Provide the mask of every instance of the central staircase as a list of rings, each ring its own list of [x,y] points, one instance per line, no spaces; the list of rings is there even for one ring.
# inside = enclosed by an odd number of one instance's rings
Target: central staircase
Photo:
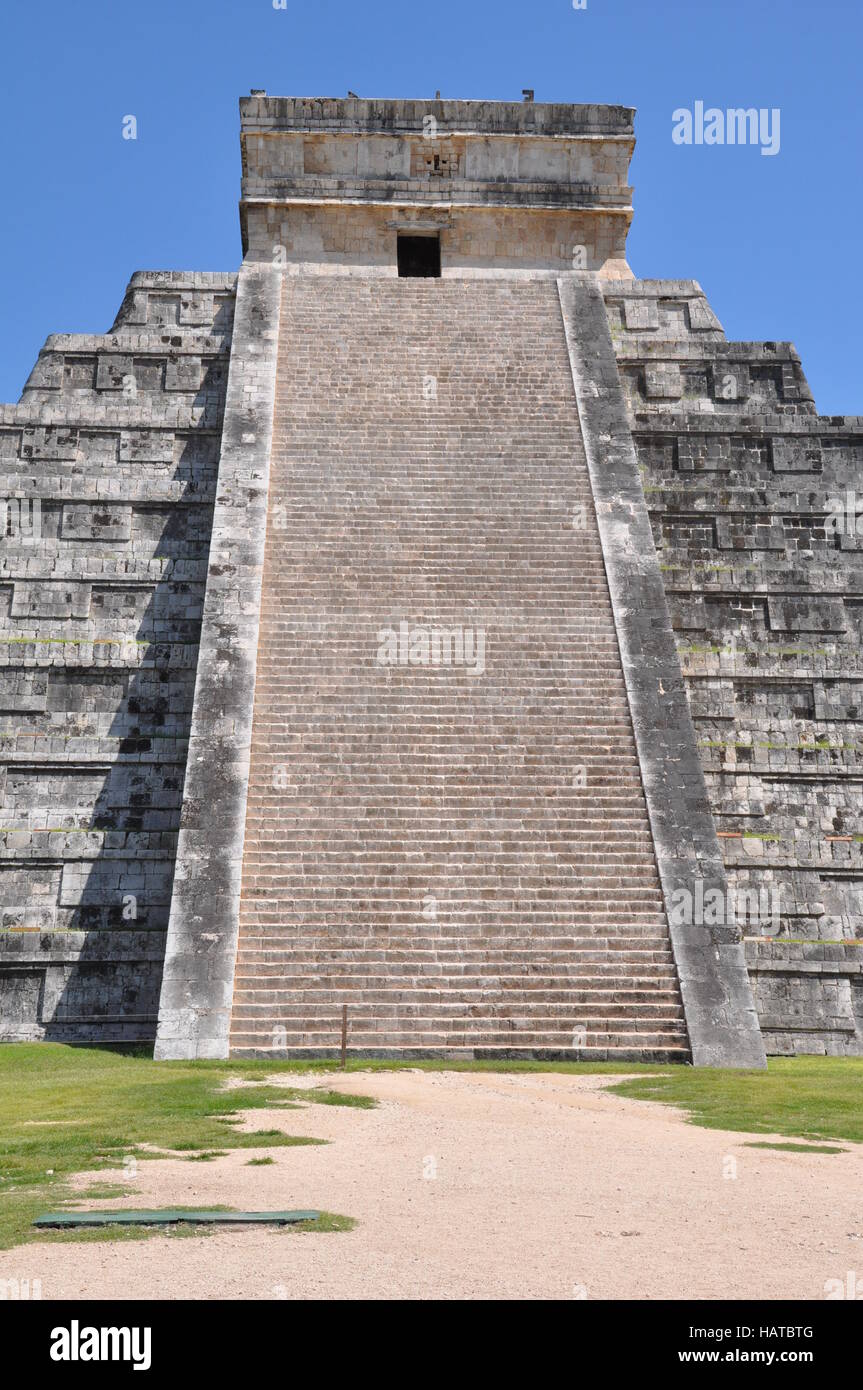
[[[329,1055],[339,1048],[343,1004],[348,1006],[349,1051],[369,1055],[687,1060],[689,1047],[641,782],[555,281],[543,279],[387,279],[344,276],[287,277],[284,286],[231,1051],[234,1056]],[[484,634],[484,660],[447,665],[381,660],[388,635],[402,626]]]

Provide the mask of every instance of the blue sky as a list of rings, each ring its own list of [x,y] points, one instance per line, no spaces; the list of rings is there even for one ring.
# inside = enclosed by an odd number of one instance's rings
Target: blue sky
[[[618,103],[637,107],[637,146],[631,172],[636,208],[628,256],[636,275],[699,279],[731,338],[794,340],[822,413],[863,413],[863,376],[858,331],[863,303],[858,257],[863,196],[860,93],[863,19],[861,0],[591,0],[577,12],[570,0],[400,0],[289,0],[282,11],[269,0],[5,0],[0,21],[5,76],[0,91],[3,202],[0,208],[0,400],[16,401],[40,347],[50,332],[106,332],[135,269],[234,269],[240,259],[238,98],[254,87],[294,95],[434,96],[519,100],[524,87],[534,87],[537,100]],[[781,149],[773,158],[752,147],[675,145],[671,112],[700,100],[709,106],[781,109]],[[123,117],[132,113],[138,121],[138,140],[121,139]]]

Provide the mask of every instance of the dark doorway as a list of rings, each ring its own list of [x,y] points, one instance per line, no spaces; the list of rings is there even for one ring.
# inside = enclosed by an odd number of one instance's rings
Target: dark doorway
[[[441,272],[440,243],[439,236],[397,235],[398,277],[413,277],[440,278]]]

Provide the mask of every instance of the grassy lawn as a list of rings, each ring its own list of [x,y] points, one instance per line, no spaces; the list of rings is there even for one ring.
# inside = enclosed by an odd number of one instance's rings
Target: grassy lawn
[[[863,1058],[798,1057],[770,1059],[767,1072],[729,1071],[680,1067],[664,1069],[657,1075],[632,1078],[611,1088],[615,1093],[641,1100],[659,1101],[685,1109],[692,1122],[709,1128],[779,1135],[815,1141],[844,1140],[863,1144]]]
[[[307,1138],[295,1138],[270,1128],[241,1133],[235,1128],[244,1113],[258,1109],[291,1109],[300,1102],[368,1107],[374,1103],[365,1098],[342,1095],[334,1090],[308,1092],[264,1084],[264,1069],[260,1063],[155,1063],[148,1057],[40,1043],[0,1046],[0,1250],[33,1236],[29,1225],[36,1215],[81,1199],[68,1185],[71,1174],[105,1168],[116,1182],[88,1190],[87,1197],[124,1196],[123,1162],[133,1154],[137,1162],[165,1155],[140,1148],[144,1145],[198,1162],[235,1149],[259,1149],[322,1142]],[[326,1212],[315,1229],[343,1229],[347,1219]],[[41,1233],[38,1239],[93,1239],[94,1232],[70,1233]],[[222,1088],[228,1078],[255,1083],[226,1090]],[[284,1070],[265,1063],[267,1073]]]

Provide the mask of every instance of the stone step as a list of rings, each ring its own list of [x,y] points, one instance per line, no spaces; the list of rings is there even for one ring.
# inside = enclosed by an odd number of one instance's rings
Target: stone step
[[[562,909],[554,921],[546,911],[547,925],[540,929],[538,913],[529,920],[515,909],[506,912],[494,911],[494,929],[490,929],[491,912],[477,913],[476,923],[463,920],[464,914],[450,916],[443,904],[439,904],[435,938],[445,949],[453,949],[453,941],[462,943],[461,947],[479,949],[486,941],[494,951],[512,935],[511,946],[542,950],[556,949],[554,942],[562,942],[561,949],[578,949],[580,945],[595,946],[644,942],[646,937],[667,943],[668,939],[664,932],[664,917],[658,912],[621,912],[616,919],[610,921],[608,912],[578,914]],[[399,932],[411,927],[420,931],[421,902],[419,898],[413,911],[388,929],[379,925],[375,935],[362,936],[364,922],[346,924],[343,911],[331,924],[316,928],[299,922],[295,915],[278,921],[273,931],[273,924],[261,922],[256,930],[250,928],[249,939],[254,937],[258,943],[268,936],[273,944],[316,943],[338,946],[340,939],[347,944],[414,950],[422,948],[422,938],[399,937]]]
[[[577,980],[582,987],[592,986],[593,981],[662,984],[676,979],[671,952],[644,952],[633,959],[633,953],[616,953],[622,960],[607,961],[608,952],[585,953],[580,959],[539,959],[524,963],[493,958],[440,961],[435,959],[407,956],[397,960],[391,957],[331,960],[323,953],[303,959],[287,953],[243,951],[237,958],[237,980],[273,976],[284,983],[300,984],[304,978],[316,978],[315,973],[342,971],[336,980],[372,981],[403,983],[406,977],[423,984],[429,978],[450,981],[466,979],[475,981],[521,979],[528,988],[531,980]]]
[[[622,915],[614,928],[606,916],[600,921],[574,921],[571,913],[561,911],[556,919],[541,920],[535,914],[526,928],[524,912],[496,913],[496,928],[499,941],[509,936],[524,943],[539,943],[561,930],[569,930],[574,949],[613,951],[614,945],[602,945],[638,937],[644,946],[666,945],[668,940],[662,934],[663,923],[657,915],[650,921]],[[333,913],[330,921],[299,920],[297,915],[286,911],[283,915],[258,912],[250,904],[247,940],[253,945],[260,945],[265,939],[270,946],[280,945],[291,950],[298,931],[318,933],[330,939],[341,930],[346,933],[360,929],[370,914],[358,910],[353,919],[346,920],[344,912]],[[487,928],[488,911],[472,920],[464,916],[447,915],[448,921],[442,923],[440,941],[445,946],[459,933],[475,931],[477,935]],[[392,914],[391,926],[394,933],[417,923],[420,912]],[[550,949],[536,945],[534,949],[542,951]]]
[[[457,1061],[470,1060],[502,1061],[528,1059],[549,1061],[643,1063],[655,1065],[680,1064],[690,1061],[689,1045],[652,1046],[640,1043],[589,1045],[575,1047],[545,1043],[517,1045],[511,1043],[457,1046],[449,1044],[418,1045],[411,1041],[397,1043],[393,1046],[348,1046],[348,1059],[432,1059]],[[232,1035],[230,1056],[240,1059],[336,1059],[341,1053],[335,1043],[303,1045],[299,1044],[273,1046],[270,1039],[260,1039],[244,1042]]]
[[[418,985],[474,986],[531,987],[569,988],[572,982],[580,988],[654,987],[676,979],[671,953],[643,952],[634,960],[620,952],[610,959],[601,951],[576,957],[533,957],[526,959],[505,959],[493,956],[463,959],[453,956],[441,961],[429,953],[421,957],[402,953],[397,956],[346,955],[333,958],[324,952],[306,957],[277,952],[245,953],[237,961],[237,978],[245,981],[262,980],[303,989],[308,983],[325,982],[329,988],[344,985],[384,987],[391,983],[399,987]]]
[[[676,998],[676,983],[673,971],[667,970],[664,975],[627,974],[619,973],[616,977],[583,975],[573,972],[562,976],[551,970],[545,973],[506,972],[470,973],[425,972],[385,973],[358,975],[347,969],[337,972],[318,969],[302,974],[282,973],[283,966],[245,965],[236,972],[236,983],[248,992],[264,987],[271,991],[273,979],[278,980],[277,991],[306,996],[324,990],[328,996],[340,990],[364,997],[387,991],[397,991],[406,986],[405,1000],[419,990],[432,998],[441,992],[458,991],[466,996],[473,992],[483,995],[517,989],[530,992],[532,997],[558,993],[562,999],[584,994],[594,999],[623,995],[635,1002],[653,1002],[668,991]]]
[[[438,1014],[477,1017],[509,1017],[514,1002],[508,991],[497,989],[464,990],[458,987],[430,990],[419,986],[413,989],[345,990],[311,988],[291,989],[267,987],[267,981],[260,981],[261,989],[246,979],[242,981],[244,999],[234,1010],[235,1022],[271,1017],[280,1022],[299,1017],[330,1018],[345,1004],[349,1005],[350,1016],[436,1018]],[[533,1020],[570,1018],[575,1010],[580,1018],[683,1019],[683,1012],[676,990],[656,992],[655,998],[647,991],[530,990],[521,1004],[528,1007]]]
[[[250,933],[241,941],[240,952],[269,950],[311,960],[328,957],[349,959],[357,953],[382,959],[447,959],[456,962],[480,959],[525,961],[555,959],[576,961],[597,956],[608,957],[625,952],[637,955],[661,950],[670,954],[670,940],[654,928],[651,932],[577,937],[538,936],[531,938],[504,930],[495,936],[462,936],[442,928],[440,934],[433,937],[400,938],[396,935],[354,936],[342,931],[312,935]]]
[[[453,991],[441,998],[424,1002],[387,998],[377,1001],[299,999],[295,1001],[281,999],[277,990],[273,999],[246,998],[233,1009],[236,1026],[252,1025],[257,1022],[295,1026],[336,1026],[344,1003],[349,1003],[349,1017],[352,1027],[372,1027],[384,1021],[419,1022],[430,1027],[464,1025],[466,1019],[503,1020],[508,1027],[519,1016],[530,1020],[533,1026],[570,1026],[570,1021],[583,1022],[598,1020],[642,1028],[648,1025],[660,1027],[681,1023],[683,1018],[682,1006],[669,1006],[663,1003],[592,1002],[575,999],[559,1002],[544,1002],[533,997],[523,1000],[516,998],[459,998]]]
[[[559,956],[564,949],[570,954],[602,951],[607,955],[632,948],[635,942],[643,949],[668,949],[668,941],[657,924],[621,924],[619,935],[609,932],[607,920],[601,930],[588,928],[572,933],[569,948],[544,947],[540,943],[552,939],[554,924],[549,924],[548,930],[525,930],[522,919],[513,913],[511,920],[504,920],[498,923],[498,945],[454,947],[452,943],[458,940],[454,929],[443,926],[438,940],[445,957],[464,958],[462,953],[481,952],[491,958],[499,957],[503,948],[512,941],[543,957]],[[243,948],[296,951],[298,924],[291,922],[281,930],[263,917],[249,923],[249,935],[243,939]],[[365,944],[359,941],[346,947],[348,954],[377,952],[390,959],[399,951],[409,958],[416,958],[421,948]],[[358,922],[345,927],[343,919],[336,918],[330,931],[325,926],[320,932],[318,948],[311,946],[311,952],[336,950],[330,942],[339,934],[340,924],[345,933],[357,928]],[[457,924],[459,932],[470,931],[470,922]],[[394,930],[402,930],[406,922],[394,923]],[[429,954],[436,956],[441,953],[432,947]],[[300,924],[303,930],[309,930],[308,924]],[[568,922],[557,926],[571,926]],[[416,922],[418,913],[411,919]]]
[[[672,1047],[688,1054],[688,1044],[684,1030],[673,1025],[663,1028],[629,1026],[591,1029],[588,1025],[583,1031],[576,1019],[571,1028],[539,1029],[526,1026],[526,1020],[513,1016],[506,1027],[490,1028],[463,1020],[452,1020],[453,1028],[442,1028],[438,1020],[434,1026],[411,1025],[403,1029],[350,1027],[350,1043],[355,1050],[391,1047],[401,1049],[423,1047],[482,1048],[486,1047],[557,1048],[571,1049],[585,1044],[573,1040],[574,1031],[586,1033],[586,1043],[596,1048],[619,1047],[665,1048]],[[340,1022],[329,1030],[310,1028],[290,1030],[274,1024],[279,1033],[278,1046],[286,1049],[320,1047],[338,1048],[341,1039]],[[231,1032],[231,1049],[261,1045],[269,1051],[274,1048],[273,1029],[258,1030],[239,1026]]]

